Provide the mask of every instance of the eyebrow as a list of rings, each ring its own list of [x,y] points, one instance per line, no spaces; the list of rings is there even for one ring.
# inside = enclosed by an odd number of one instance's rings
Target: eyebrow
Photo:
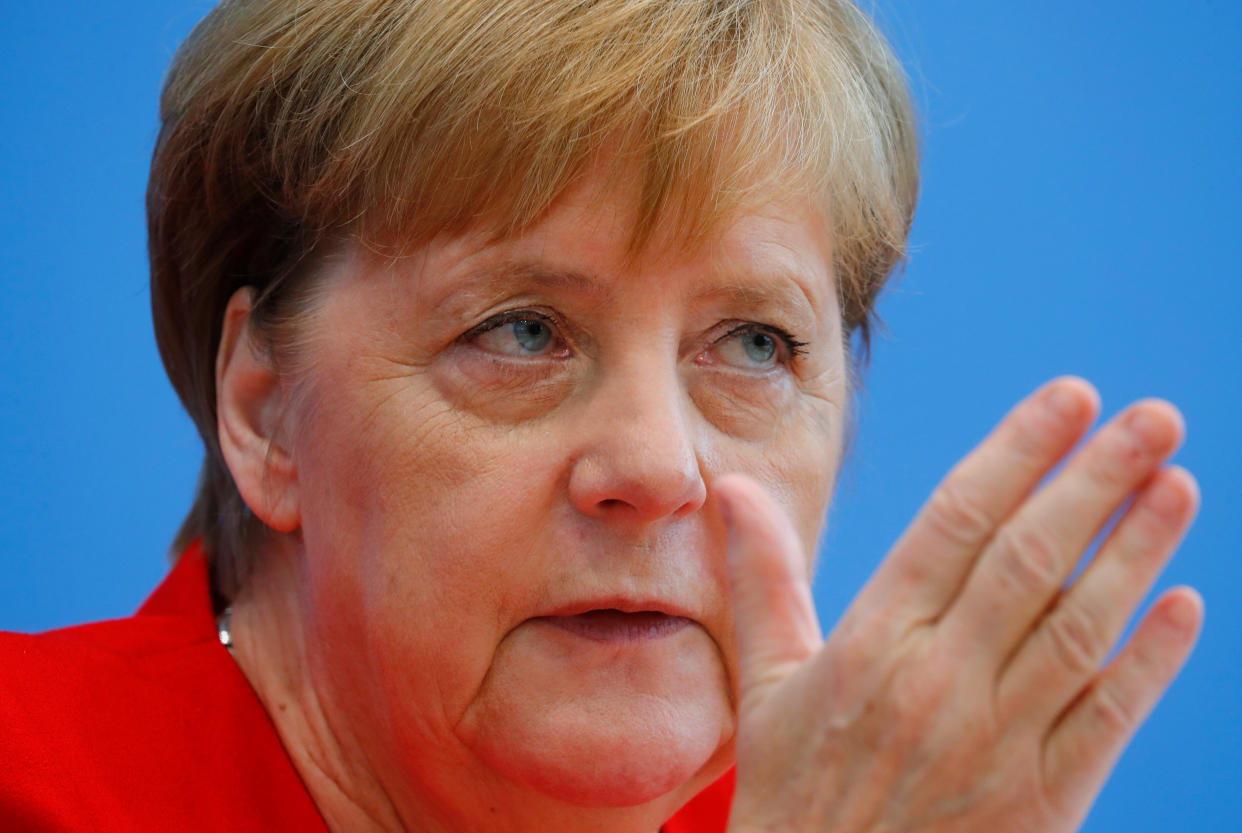
[[[791,311],[806,309],[812,316],[818,317],[825,312],[803,283],[794,275],[783,271],[759,276],[735,275],[723,277],[723,282],[706,290],[697,297],[701,300],[722,298],[734,303],[757,309],[777,309]]]
[[[584,294],[604,295],[611,291],[597,278],[581,271],[554,268],[534,261],[507,261],[489,265],[466,275],[466,281],[476,286],[491,287],[497,284],[517,281],[530,283],[543,288],[565,289]]]
[[[723,300],[752,309],[791,312],[804,310],[816,318],[824,312],[804,284],[804,278],[782,268],[771,272],[723,271],[708,270],[704,277],[709,284],[691,298],[695,301]],[[516,284],[523,284],[540,289],[565,290],[605,302],[613,293],[613,285],[585,271],[554,267],[541,262],[527,259],[508,259],[490,263],[468,271],[452,283],[469,287],[471,292],[490,294]],[[436,308],[449,301],[454,292],[443,298]]]
[[[722,285],[713,287],[700,294],[701,298],[724,297],[731,301],[754,306],[761,306],[776,302],[791,306],[796,305],[811,304],[810,299],[797,283],[791,279],[780,276],[776,280],[764,279],[761,287],[751,283],[743,283],[735,279]],[[791,289],[791,285],[798,287],[796,291]]]
[[[481,298],[504,295],[508,290],[518,286],[535,289],[563,290],[604,300],[611,291],[598,280],[585,272],[569,269],[559,269],[531,260],[501,260],[488,263],[461,273],[444,275],[442,281],[433,281],[432,301],[427,314],[434,316],[462,301],[463,294]]]

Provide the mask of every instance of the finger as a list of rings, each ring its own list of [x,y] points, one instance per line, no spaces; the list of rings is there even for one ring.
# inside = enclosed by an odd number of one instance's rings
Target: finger
[[[740,475],[725,475],[716,480],[713,489],[728,531],[728,564],[738,649],[739,693],[743,704],[786,676],[820,647],[822,639],[809,584],[808,558],[787,516],[755,481]]]
[[[924,505],[919,514],[847,613],[846,620],[869,618],[898,633],[904,633],[911,623],[934,620],[956,595],[987,540],[1087,430],[1099,411],[1099,398],[1092,385],[1077,377],[1061,377],[1048,383],[1019,403],[984,441],[952,470]]]
[[[1127,645],[1055,725],[1047,737],[1044,749],[1044,782],[1054,805],[1068,809],[1075,808],[1083,816],[1129,741],[1188,658],[1201,627],[1203,615],[1203,601],[1193,589],[1181,587],[1164,594],[1144,619]]]
[[[998,689],[1001,708],[1041,724],[1054,717],[1088,680],[1096,674],[1133,613],[1177,547],[1193,519],[1198,503],[1198,487],[1189,472],[1177,466],[1158,472],[1116,526],[1080,579],[1065,593],[1019,649],[1002,674]]]
[[[1181,441],[1185,429],[1180,414],[1171,404],[1158,400],[1147,400],[1134,404],[1097,433],[1051,482],[1028,500],[990,541],[958,598],[943,619],[946,637],[963,645],[970,644],[976,655],[999,665],[1039,619],[1098,532],[1131,492],[1148,480]]]

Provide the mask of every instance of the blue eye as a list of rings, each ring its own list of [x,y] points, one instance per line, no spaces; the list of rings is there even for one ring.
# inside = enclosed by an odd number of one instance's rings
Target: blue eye
[[[550,343],[552,336],[552,331],[544,322],[536,320],[523,320],[512,321],[509,326],[518,345],[524,350],[531,353],[539,353]]]
[[[547,318],[531,311],[519,310],[498,315],[484,322],[463,336],[463,340],[494,353],[517,358],[536,358],[553,357],[566,350],[566,344],[559,335],[555,324]]]
[[[741,337],[743,349],[747,357],[757,364],[766,364],[774,358],[777,348],[776,341],[771,335],[761,332],[744,333]]]
[[[806,343],[798,341],[783,331],[769,326],[754,324],[745,324],[735,328],[716,341],[714,350],[719,359],[732,366],[750,370],[766,370],[791,361],[795,357],[802,354]]]

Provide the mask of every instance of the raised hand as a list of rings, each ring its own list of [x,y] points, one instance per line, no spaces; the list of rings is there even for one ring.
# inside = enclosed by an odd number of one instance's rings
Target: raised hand
[[[1116,658],[1104,663],[1133,612],[1184,535],[1198,506],[1197,486],[1188,471],[1164,463],[1183,439],[1183,422],[1173,406],[1155,399],[1134,404],[1098,431],[1043,488],[1035,487],[1089,429],[1100,405],[1088,383],[1069,377],[1053,381],[1019,404],[944,480],[826,641],[822,640],[809,588],[807,553],[784,514],[754,481],[733,474],[719,478],[714,488],[727,522],[739,657],[738,785],[729,829],[735,833],[915,833],[1058,833],[1077,829],[1124,747],[1187,658],[1202,622],[1202,602],[1190,588],[1175,588],[1158,599]],[[1134,500],[1074,584],[1063,586],[1094,537],[1128,497]]]

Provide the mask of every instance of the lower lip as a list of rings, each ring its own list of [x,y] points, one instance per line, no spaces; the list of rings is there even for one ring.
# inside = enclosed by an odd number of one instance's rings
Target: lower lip
[[[597,610],[571,616],[556,616],[542,617],[538,620],[577,635],[594,641],[617,644],[649,641],[673,635],[691,624],[691,619],[651,611],[628,613],[616,610]]]

